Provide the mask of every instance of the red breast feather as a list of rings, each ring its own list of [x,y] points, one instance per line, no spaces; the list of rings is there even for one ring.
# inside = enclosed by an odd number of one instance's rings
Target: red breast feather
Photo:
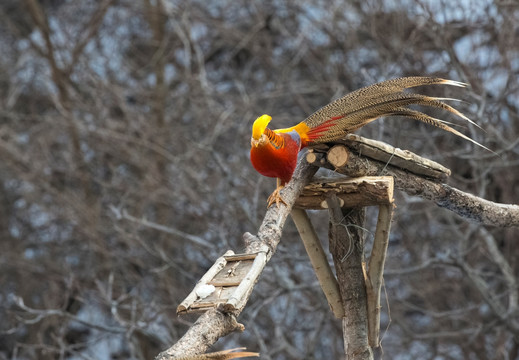
[[[256,146],[251,146],[251,162],[254,168],[261,174],[265,176],[279,178],[283,184],[288,183],[291,178],[296,166],[298,153],[301,145],[301,141],[298,133],[294,131],[287,133],[282,133],[276,134],[276,139],[270,140]]]

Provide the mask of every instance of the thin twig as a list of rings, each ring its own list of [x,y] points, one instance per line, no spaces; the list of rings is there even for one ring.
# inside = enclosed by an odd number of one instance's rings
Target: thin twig
[[[111,204],[110,209],[115,215],[117,219],[124,219],[138,224],[143,226],[157,230],[189,240],[195,244],[209,249],[213,249],[214,245],[200,237],[186,233],[177,229],[159,224],[155,223],[143,218],[138,218],[131,215],[126,212],[126,210],[121,210]]]

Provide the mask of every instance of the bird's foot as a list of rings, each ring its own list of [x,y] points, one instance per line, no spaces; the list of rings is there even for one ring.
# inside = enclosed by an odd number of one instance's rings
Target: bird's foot
[[[269,208],[275,203],[277,204],[275,205],[279,208],[280,203],[287,205],[287,204],[281,196],[280,191],[285,187],[281,185],[279,185],[269,197],[268,199],[268,203],[267,208]]]

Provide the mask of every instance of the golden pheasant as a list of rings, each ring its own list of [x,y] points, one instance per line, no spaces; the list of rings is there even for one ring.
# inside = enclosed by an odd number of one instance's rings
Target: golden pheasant
[[[416,110],[409,109],[408,105],[419,105],[438,108],[448,111],[477,126],[474,122],[452,107],[442,101],[455,99],[432,97],[403,91],[417,86],[441,84],[465,87],[464,83],[439,78],[425,77],[405,77],[385,81],[359,89],[344,96],[323,107],[295,126],[288,128],[272,130],[267,127],[272,118],[268,115],[263,115],[257,118],[252,126],[251,149],[250,156],[253,167],[261,174],[265,176],[278,178],[278,186],[268,199],[268,206],[284,202],[279,192],[291,178],[295,168],[299,151],[305,147],[337,140],[378,118],[386,116],[402,116],[421,121],[452,133],[488,150],[489,149],[449,126],[447,122],[432,117]]]

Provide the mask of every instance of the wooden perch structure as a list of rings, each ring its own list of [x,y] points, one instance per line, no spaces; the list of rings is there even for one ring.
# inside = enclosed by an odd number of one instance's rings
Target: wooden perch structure
[[[409,166],[396,165],[394,157],[398,157],[398,149],[388,151],[395,154],[389,161],[381,161],[377,158],[370,158],[356,152],[355,147],[349,144],[355,142],[374,144],[384,144],[385,149],[391,149],[391,146],[380,142],[365,139],[359,136],[350,134],[347,139],[327,147],[322,147],[317,151],[307,154],[307,161],[321,167],[327,168],[350,177],[373,176],[389,175],[394,178],[396,189],[403,191],[410,195],[417,196],[435,202],[438,206],[448,209],[469,220],[480,224],[505,227],[519,226],[519,205],[503,204],[492,202],[462,191],[440,182],[436,179],[415,169],[426,166],[430,162],[442,167],[441,165],[413,154],[413,159],[417,156],[420,166],[413,165]],[[337,167],[325,160],[328,152],[335,146],[344,146],[349,153],[348,162],[345,166]],[[408,155],[412,153],[405,151]]]
[[[156,360],[177,359],[203,353],[220,338],[236,330],[243,331],[244,327],[236,321],[249,298],[263,268],[276,251],[286,219],[290,213],[302,238],[318,279],[335,316],[343,319],[347,354],[353,359],[372,359],[371,348],[379,346],[380,295],[393,206],[393,186],[412,195],[423,197],[470,220],[489,225],[504,226],[519,226],[519,206],[494,203],[463,192],[442,183],[451,172],[441,165],[407,151],[394,148],[386,144],[349,134],[345,140],[307,153],[298,164],[292,179],[281,192],[286,203],[268,208],[257,235],[245,233],[243,237],[246,247],[244,254],[235,254],[231,251],[224,254],[197,284],[177,310],[179,314],[201,310],[205,311],[179,341],[170,348],[157,356]],[[330,213],[330,244],[339,281],[337,280],[305,209],[327,209]],[[367,266],[363,261],[363,231],[356,231],[362,229],[363,215],[358,210],[366,206],[378,206],[379,212],[372,251]],[[356,290],[343,287],[351,285],[343,280],[352,276],[356,279],[351,286],[361,286],[365,295],[365,306],[353,305],[351,294],[361,294]],[[318,178],[308,184],[318,167],[324,167],[349,177]],[[350,240],[359,252],[345,264],[339,253]],[[356,236],[350,231],[340,234],[348,225],[338,222],[345,219],[355,222]],[[203,286],[214,286],[216,290],[205,297],[199,295]],[[363,330],[351,335],[354,328]],[[353,263],[355,268],[353,273],[349,272]]]
[[[261,252],[249,254],[236,254],[230,249],[220,258],[215,263],[199,281],[193,290],[181,304],[177,308],[177,314],[182,314],[190,312],[199,312],[222,306],[226,312],[232,312],[243,309],[252,289],[263,269],[266,263],[265,258],[265,252]],[[203,292],[207,288],[207,293]]]
[[[285,222],[295,202],[305,185],[317,170],[316,166],[309,164],[305,161],[301,161],[296,169],[293,177],[282,192],[286,205],[273,206],[268,209],[258,232],[256,236],[246,232],[243,237],[246,244],[245,253],[265,253],[265,262],[268,262],[277,249]],[[169,360],[203,353],[220,338],[236,330],[243,331],[244,327],[235,320],[241,312],[239,308],[232,312],[226,312],[221,309],[212,308],[201,315],[198,319],[177,343],[157,356],[155,360]]]
[[[322,289],[334,314],[338,318],[344,318],[344,310],[337,281],[328,263],[327,257],[315,232],[305,209],[328,209],[330,197],[334,197],[339,207],[344,208],[375,206],[382,208],[393,208],[393,177],[362,177],[362,178],[334,180],[329,179],[321,180],[315,179],[304,188],[292,211],[291,215],[300,235]],[[373,250],[378,251],[384,250],[384,254],[377,254],[383,259],[376,262],[383,265],[377,271],[375,265],[369,267],[379,280],[375,281],[368,280],[370,275],[366,274],[366,281],[371,291],[367,294],[372,301],[378,301],[373,308],[379,308],[380,296],[379,296],[382,272],[389,233],[389,229],[391,218],[391,212],[378,210],[380,214],[385,214],[386,218],[379,223],[387,228],[379,230],[380,234],[374,241],[385,241],[386,246],[378,246]],[[377,329],[373,328],[373,336],[378,337],[378,324]],[[382,233],[387,237],[381,240]],[[370,323],[375,324],[375,319]]]

